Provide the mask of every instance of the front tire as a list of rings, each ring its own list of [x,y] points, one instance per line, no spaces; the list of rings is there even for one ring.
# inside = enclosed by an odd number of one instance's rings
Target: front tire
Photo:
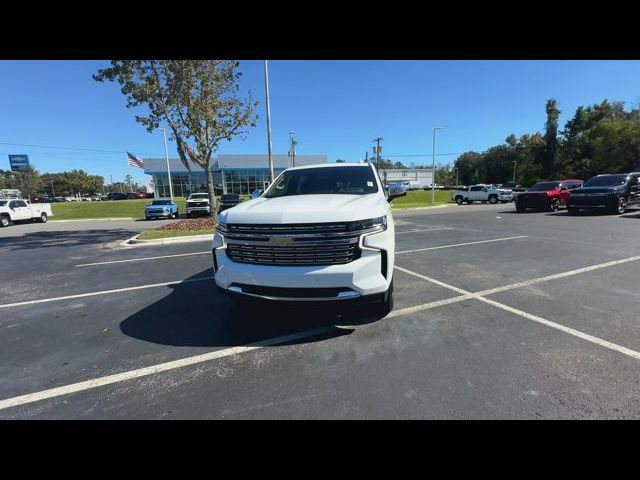
[[[492,204],[497,204],[498,202],[498,198],[495,196],[490,196],[489,199],[489,203]]]
[[[619,197],[617,206],[615,210],[615,213],[620,214],[624,214],[626,210],[627,200],[623,197]]]
[[[555,198],[550,203],[549,208],[551,212],[557,212],[560,208],[560,203],[559,199]]]
[[[462,205],[463,203],[463,197],[459,196],[455,198],[455,200],[458,205]]]
[[[5,216],[1,216],[0,219],[0,228],[8,227],[10,222],[10,221],[9,217]]]
[[[39,221],[41,223],[45,223],[47,222],[48,218],[47,214],[44,212],[42,212]]]

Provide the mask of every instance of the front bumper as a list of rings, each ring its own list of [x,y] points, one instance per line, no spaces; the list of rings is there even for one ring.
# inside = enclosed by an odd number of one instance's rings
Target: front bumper
[[[616,208],[620,197],[615,196],[595,195],[584,196],[570,196],[568,202],[568,208],[581,209],[607,209]]]
[[[186,212],[190,214],[193,213],[210,213],[210,209],[207,205],[207,207],[193,207],[187,206],[186,208]]]
[[[530,208],[534,209],[538,208],[540,209],[544,209],[548,208],[551,204],[552,198],[545,195],[527,196],[520,195],[516,199],[516,204],[524,208]]]
[[[368,300],[384,294],[388,291],[392,276],[394,256],[393,225],[385,231],[361,237],[360,242],[361,253],[359,258],[346,264],[309,266],[283,266],[251,264],[234,262],[226,255],[226,244],[219,234],[215,233],[213,246],[215,281],[216,285],[231,294],[262,298],[268,300],[301,301],[335,301]]]
[[[170,216],[173,212],[155,211],[145,211],[145,217],[154,218],[162,217],[166,217]]]
[[[498,201],[504,201],[509,202],[513,200],[513,195],[511,194],[502,194],[498,195]]]

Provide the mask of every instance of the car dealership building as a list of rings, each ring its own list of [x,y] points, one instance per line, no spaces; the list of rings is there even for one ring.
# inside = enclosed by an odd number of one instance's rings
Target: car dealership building
[[[213,178],[217,193],[226,193],[249,194],[256,190],[263,190],[269,182],[268,155],[220,155],[212,160],[212,168]],[[169,158],[174,197],[188,197],[190,193],[206,192],[205,172],[199,165],[191,164],[188,170],[179,158]],[[156,197],[169,197],[169,187],[166,162],[165,158],[143,158],[145,173],[151,175]],[[295,155],[295,165],[300,166],[327,163],[327,155]],[[290,167],[291,159],[290,155],[272,155],[275,176]]]

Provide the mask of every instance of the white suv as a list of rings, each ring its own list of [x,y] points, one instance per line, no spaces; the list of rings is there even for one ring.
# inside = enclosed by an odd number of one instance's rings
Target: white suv
[[[388,198],[373,165],[344,163],[290,168],[281,173],[261,197],[245,202],[220,214],[212,245],[216,285],[242,304],[252,298],[293,302],[322,301],[376,302],[384,315],[393,309],[394,223]]]

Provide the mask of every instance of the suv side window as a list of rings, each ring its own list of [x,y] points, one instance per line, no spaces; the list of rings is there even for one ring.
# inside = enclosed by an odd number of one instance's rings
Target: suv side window
[[[479,186],[474,186],[470,188],[470,191],[480,191],[485,187]]]

